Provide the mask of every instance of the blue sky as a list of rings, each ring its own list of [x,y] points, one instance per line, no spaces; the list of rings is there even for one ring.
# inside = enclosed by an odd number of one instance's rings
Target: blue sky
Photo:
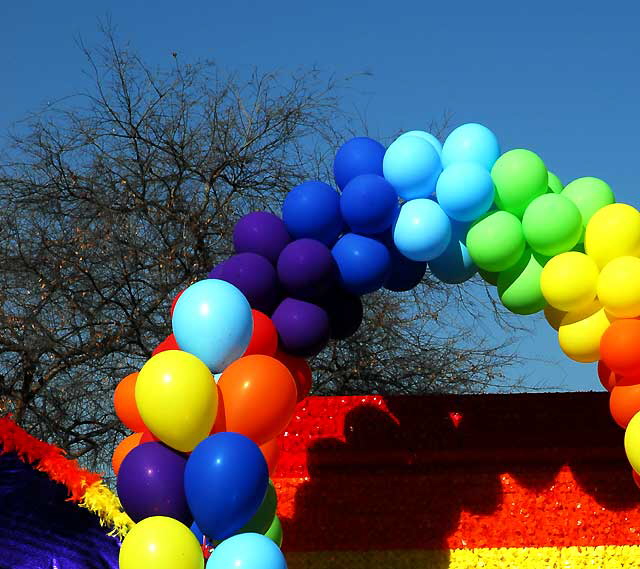
[[[441,2],[409,1],[392,3],[375,0],[309,2],[236,0],[232,2],[115,0],[105,3],[70,0],[51,2],[26,0],[4,3],[0,9],[0,132],[34,108],[84,87],[84,59],[75,42],[80,35],[88,45],[99,43],[98,19],[110,16],[121,38],[130,41],[149,63],[160,65],[171,62],[171,52],[176,51],[184,61],[211,57],[224,67],[245,70],[254,65],[265,70],[285,70],[312,65],[339,75],[369,72],[344,101],[345,107],[363,111],[371,134],[386,138],[399,131],[420,128],[450,111],[453,125],[474,121],[488,125],[499,137],[503,150],[521,146],[535,150],[564,182],[586,175],[601,177],[612,186],[619,200],[639,207],[638,142],[635,129],[640,127],[640,75],[638,71],[640,36],[636,31],[640,9],[631,2]],[[557,346],[555,335],[545,322],[533,317],[534,335],[522,339],[518,348],[524,356],[549,362],[531,362],[511,373],[526,374],[528,383],[562,387],[571,390],[600,389],[594,367],[570,363]]]

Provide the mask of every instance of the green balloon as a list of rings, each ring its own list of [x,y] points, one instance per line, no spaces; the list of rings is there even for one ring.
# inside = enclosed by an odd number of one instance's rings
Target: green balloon
[[[602,180],[594,177],[583,177],[573,181],[566,186],[561,194],[572,201],[578,208],[582,216],[582,224],[583,230],[580,239],[581,243],[584,239],[584,231],[589,221],[595,212],[602,208],[615,202],[615,196],[610,186]]]
[[[532,314],[541,311],[547,304],[541,292],[540,279],[543,268],[549,259],[527,249],[514,266],[500,273],[498,280],[498,294],[504,306],[513,313],[524,315]]]
[[[537,253],[548,256],[552,256],[569,251],[578,243],[583,230],[581,213],[575,204],[561,194],[550,193],[538,197],[530,203],[525,212],[522,221],[522,225],[525,238],[531,248]]]
[[[273,541],[278,547],[282,546],[283,537],[283,533],[281,523],[277,515],[273,519],[271,524],[269,528],[264,535]]]
[[[539,156],[531,151],[524,149],[516,149],[507,152],[498,158],[491,171],[491,175],[495,185],[495,201],[498,207],[521,218],[526,208],[533,199],[547,192],[549,179],[545,164]]]
[[[548,170],[548,187],[550,192],[556,193],[560,193],[563,189],[563,185],[559,177],[552,172]]]
[[[497,281],[499,274],[498,272],[494,272],[486,271],[478,268],[478,272],[484,281],[491,285],[495,286],[497,285]]]
[[[244,527],[240,529],[237,533],[254,533],[265,534],[272,524],[277,508],[277,498],[275,488],[272,481],[270,479],[268,488],[262,503],[254,515]]]
[[[525,241],[520,220],[512,214],[505,211],[492,211],[481,218],[468,230],[466,245],[473,260],[480,269],[491,272],[500,272],[515,264],[522,254],[525,248]]]

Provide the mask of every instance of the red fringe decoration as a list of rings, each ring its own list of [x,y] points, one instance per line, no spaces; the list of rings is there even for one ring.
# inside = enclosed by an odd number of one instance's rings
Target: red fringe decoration
[[[67,459],[63,450],[53,445],[41,441],[30,435],[9,418],[0,418],[0,453],[16,452],[22,460],[32,465],[36,470],[46,473],[51,480],[64,485],[69,493],[69,501],[79,502],[83,499],[86,489],[95,483],[101,481],[101,477],[93,472],[81,468],[75,460]]]

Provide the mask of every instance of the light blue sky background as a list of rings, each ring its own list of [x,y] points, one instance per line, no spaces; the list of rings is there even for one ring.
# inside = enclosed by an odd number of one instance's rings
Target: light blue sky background
[[[386,138],[399,130],[422,128],[445,112],[453,113],[452,125],[473,121],[484,123],[497,133],[504,150],[524,146],[538,152],[564,182],[586,175],[601,177],[612,185],[619,200],[638,206],[640,106],[638,4],[630,2],[552,1],[456,2],[353,0],[315,2],[301,1],[168,1],[116,0],[103,3],[73,0],[58,2],[24,0],[2,2],[0,9],[0,131],[41,104],[76,91],[85,86],[84,61],[75,41],[80,34],[89,45],[98,41],[97,20],[109,15],[122,38],[130,41],[150,64],[170,63],[172,50],[185,61],[212,57],[222,66],[246,71],[252,64],[267,70],[313,65],[341,76],[363,71],[372,73],[344,101],[346,107],[363,110],[371,134]],[[527,376],[529,385],[557,386],[571,390],[599,389],[594,367],[570,363],[560,352],[552,329],[534,316],[534,334],[521,340],[519,352],[535,360],[510,373]]]

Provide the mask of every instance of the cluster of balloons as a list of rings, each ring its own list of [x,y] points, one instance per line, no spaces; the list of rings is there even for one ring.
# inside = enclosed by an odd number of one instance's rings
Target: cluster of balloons
[[[280,350],[276,328],[270,316],[251,308],[249,301],[237,287],[224,280],[208,279],[195,283],[182,292],[171,306],[173,333],[159,345],[140,371],[124,378],[115,389],[114,404],[119,419],[134,432],[116,448],[112,461],[120,503],[136,524],[124,539],[119,557],[122,569],[145,567],[181,569],[203,568],[224,569],[241,566],[275,569],[287,567],[281,551],[282,531],[276,512],[276,491],[270,480],[278,459],[278,438],[290,420],[298,400],[305,397],[311,386],[311,372],[306,360]]]
[[[166,567],[189,569],[202,567],[208,554],[207,569],[249,566],[259,569],[279,569],[286,566],[280,551],[282,532],[276,512],[276,494],[269,477],[277,461],[277,439],[291,419],[295,407],[311,390],[311,372],[307,359],[317,355],[331,339],[344,339],[357,332],[363,317],[362,296],[377,290],[406,291],[418,286],[428,270],[444,283],[462,283],[477,273],[496,287],[503,305],[519,315],[543,311],[558,333],[560,346],[574,361],[599,363],[600,379],[611,392],[611,415],[627,432],[629,459],[640,472],[640,282],[640,214],[634,207],[616,203],[610,186],[596,178],[579,178],[565,187],[534,152],[520,148],[501,154],[497,138],[487,127],[470,122],[455,129],[442,144],[428,132],[412,131],[399,136],[388,148],[367,137],[352,138],[337,151],[333,166],[336,189],[321,181],[308,181],[292,189],[284,200],[281,217],[269,212],[253,212],[241,218],[233,231],[234,255],[213,268],[207,277],[178,294],[171,305],[172,333],[158,346],[140,371],[121,380],[114,397],[116,412],[125,425],[134,431],[114,452],[113,461],[121,504],[137,524],[122,543],[121,568]]]

